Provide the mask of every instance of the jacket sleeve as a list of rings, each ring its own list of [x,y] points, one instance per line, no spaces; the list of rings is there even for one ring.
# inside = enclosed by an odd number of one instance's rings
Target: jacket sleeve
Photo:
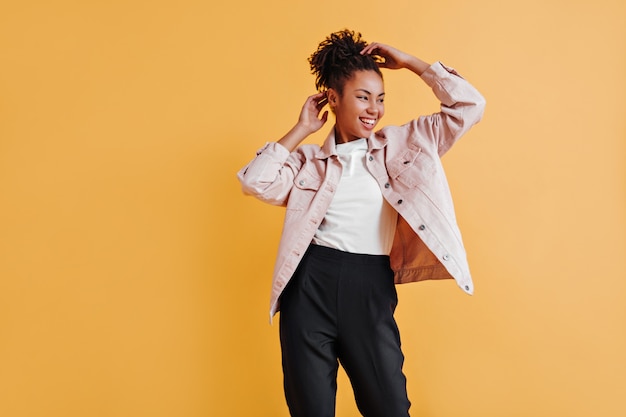
[[[297,152],[290,153],[285,147],[275,142],[265,144],[262,148],[257,151],[257,155],[245,166],[236,174],[242,186],[242,191],[247,195],[252,195],[260,200],[273,205],[286,205],[287,200],[293,184],[293,180],[302,165],[302,160]]]
[[[461,77],[455,70],[437,62],[424,72],[421,77],[432,90],[441,103],[440,112],[427,116],[423,116],[411,122],[415,124],[413,128],[428,135],[436,144],[440,156],[447,152],[456,141],[475,124],[480,121],[484,113],[485,99],[472,85]]]

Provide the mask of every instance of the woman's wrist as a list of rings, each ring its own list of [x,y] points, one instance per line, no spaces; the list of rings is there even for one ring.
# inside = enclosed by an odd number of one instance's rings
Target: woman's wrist
[[[303,123],[299,122],[294,125],[290,131],[281,138],[278,142],[286,148],[291,152],[307,137],[312,133]]]
[[[432,65],[412,55],[408,59],[405,64],[405,68],[410,70],[419,76],[420,76]]]

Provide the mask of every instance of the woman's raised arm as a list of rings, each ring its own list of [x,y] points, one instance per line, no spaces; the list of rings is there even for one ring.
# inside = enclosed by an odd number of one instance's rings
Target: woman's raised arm
[[[308,97],[303,106],[298,121],[294,127],[277,142],[283,146],[291,152],[307,137],[311,134],[319,130],[326,123],[328,116],[328,111],[324,111],[320,119],[319,115],[322,109],[327,104],[326,92],[321,92]]]
[[[379,56],[385,60],[379,63],[379,68],[396,69],[401,69],[405,68],[410,70],[419,76],[430,67],[430,64],[412,55],[408,54],[388,45],[376,42],[373,42],[364,48],[361,52],[362,55],[368,55]]]

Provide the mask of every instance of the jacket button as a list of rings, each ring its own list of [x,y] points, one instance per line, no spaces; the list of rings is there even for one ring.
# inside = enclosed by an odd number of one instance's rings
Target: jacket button
[[[299,185],[303,186],[305,183],[305,181],[304,180],[300,180],[299,183]]]
[[[451,257],[447,254],[443,255],[442,259],[445,261],[449,260],[450,258]]]
[[[471,290],[470,289],[470,288],[467,284],[465,287],[466,292],[467,291]]]
[[[424,225],[420,225],[419,228],[419,230],[425,230],[426,226]]]
[[[385,183],[384,187],[387,188],[391,187],[390,186],[390,183]]]
[[[399,204],[402,204],[403,200],[401,199],[399,200],[398,201],[397,203]]]
[[[368,159],[370,160],[368,161],[373,161],[373,156],[370,155]]]

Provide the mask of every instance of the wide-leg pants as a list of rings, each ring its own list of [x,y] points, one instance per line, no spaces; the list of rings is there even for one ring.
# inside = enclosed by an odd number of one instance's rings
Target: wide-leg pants
[[[351,381],[357,406],[364,417],[407,417],[410,405],[406,390],[406,379],[402,371],[404,357],[402,353],[398,329],[394,318],[397,296],[388,256],[354,254],[311,244],[281,297],[280,330],[285,396],[292,417],[333,417],[335,413],[338,363],[342,365]]]

